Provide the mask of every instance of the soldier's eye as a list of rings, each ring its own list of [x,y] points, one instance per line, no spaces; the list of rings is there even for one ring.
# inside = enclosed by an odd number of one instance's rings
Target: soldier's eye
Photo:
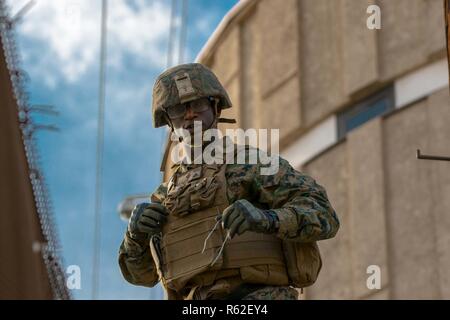
[[[172,119],[175,119],[180,118],[184,116],[186,112],[186,105],[184,104],[178,104],[180,105],[173,106],[167,109],[168,116]]]
[[[203,102],[197,103],[191,103],[191,107],[193,112],[203,112],[207,110],[209,106],[209,104],[202,101]]]

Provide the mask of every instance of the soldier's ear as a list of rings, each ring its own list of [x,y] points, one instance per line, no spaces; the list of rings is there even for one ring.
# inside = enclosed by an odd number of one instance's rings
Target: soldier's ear
[[[171,133],[172,132],[174,131],[174,127],[172,122],[166,113],[164,112],[163,114],[168,125],[171,129]]]
[[[215,113],[216,118],[220,117],[221,111],[221,107],[219,105],[219,99],[218,99],[215,97],[209,97],[210,102],[213,109],[214,115]]]

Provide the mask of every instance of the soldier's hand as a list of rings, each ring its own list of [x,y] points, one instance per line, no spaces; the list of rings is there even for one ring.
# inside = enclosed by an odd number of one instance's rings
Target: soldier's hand
[[[229,229],[231,238],[236,234],[240,235],[246,231],[251,231],[263,233],[273,233],[277,231],[278,225],[278,218],[275,212],[268,210],[262,210],[254,206],[248,201],[244,199],[240,199],[229,206],[223,211],[222,218],[223,228]]]
[[[161,232],[163,224],[167,221],[167,210],[162,204],[156,203],[143,203],[136,205],[131,214],[128,226],[128,230],[132,238],[137,239],[145,239],[149,238],[154,235]]]

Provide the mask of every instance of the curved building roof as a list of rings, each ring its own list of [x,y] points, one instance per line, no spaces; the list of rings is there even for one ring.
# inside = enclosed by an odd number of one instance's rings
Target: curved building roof
[[[204,45],[199,53],[196,58],[196,62],[207,64],[207,63],[217,46],[226,36],[231,27],[235,25],[245,14],[250,8],[257,4],[261,0],[241,0],[232,7],[232,8],[223,18],[211,36]]]

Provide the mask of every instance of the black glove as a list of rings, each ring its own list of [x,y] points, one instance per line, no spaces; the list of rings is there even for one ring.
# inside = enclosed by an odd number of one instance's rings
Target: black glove
[[[167,217],[168,213],[166,208],[162,205],[158,203],[142,203],[137,205],[136,205],[131,214],[128,226],[128,231],[131,237],[132,238],[138,240],[144,239],[148,239],[152,236],[161,232],[163,224],[167,221]]]
[[[244,199],[240,199],[229,206],[223,211],[222,220],[224,228],[229,229],[231,238],[236,234],[239,235],[246,231],[251,231],[268,234],[277,232],[279,225],[278,217],[274,211],[268,210],[263,210],[255,207],[248,201]]]

